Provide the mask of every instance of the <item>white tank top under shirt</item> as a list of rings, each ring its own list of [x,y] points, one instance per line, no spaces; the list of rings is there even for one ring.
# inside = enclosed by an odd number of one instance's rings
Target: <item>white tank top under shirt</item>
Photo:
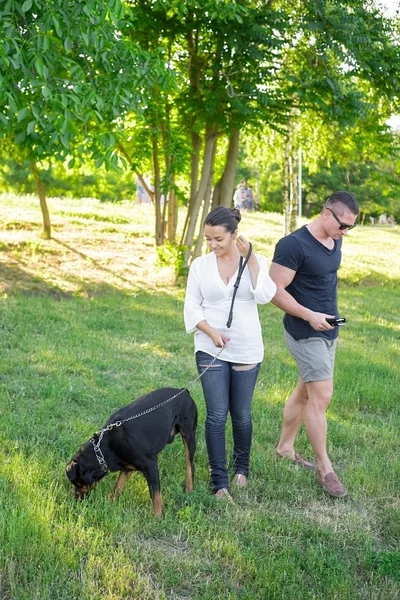
[[[224,283],[219,273],[217,259],[215,252],[211,252],[206,255],[196,258],[191,265],[187,284],[184,308],[184,320],[187,333],[195,331],[195,352],[202,351],[214,356],[219,350],[209,336],[197,329],[197,325],[201,320],[206,320],[210,327],[221,333],[225,333],[235,284],[238,272],[234,274],[228,284]],[[228,332],[230,340],[218,359],[226,361],[245,364],[254,364],[262,361],[264,352],[261,328],[258,312],[257,304],[266,304],[273,298],[276,292],[276,285],[268,275],[267,262],[263,256],[255,254],[260,268],[256,287],[253,288],[247,266],[241,278],[234,305],[232,325]]]

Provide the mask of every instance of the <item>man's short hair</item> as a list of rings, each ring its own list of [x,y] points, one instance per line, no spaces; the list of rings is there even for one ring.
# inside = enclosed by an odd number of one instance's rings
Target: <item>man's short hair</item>
[[[359,206],[354,196],[350,193],[346,191],[339,191],[334,193],[324,202],[323,210],[331,206],[336,206],[334,205],[340,204],[344,205],[349,211],[358,216],[359,210]]]

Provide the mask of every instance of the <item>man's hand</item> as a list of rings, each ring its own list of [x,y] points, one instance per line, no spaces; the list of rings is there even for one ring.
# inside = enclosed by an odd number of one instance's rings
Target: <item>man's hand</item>
[[[317,331],[328,331],[334,329],[334,326],[330,325],[326,320],[326,318],[334,318],[334,315],[330,315],[322,313],[310,311],[310,316],[307,317],[307,320],[313,329]]]

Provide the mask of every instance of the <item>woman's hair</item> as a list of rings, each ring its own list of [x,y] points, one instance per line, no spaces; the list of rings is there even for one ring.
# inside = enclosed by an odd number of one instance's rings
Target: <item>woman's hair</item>
[[[223,226],[228,232],[233,233],[237,230],[239,223],[241,219],[241,215],[240,210],[236,208],[232,208],[232,209],[220,206],[213,209],[207,216],[204,222],[204,225],[215,226]]]

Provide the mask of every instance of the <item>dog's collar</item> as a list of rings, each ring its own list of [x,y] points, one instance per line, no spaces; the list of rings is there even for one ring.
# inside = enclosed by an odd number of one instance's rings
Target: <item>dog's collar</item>
[[[104,473],[110,472],[106,462],[103,454],[100,448],[100,444],[102,440],[105,431],[101,431],[99,437],[98,441],[96,442],[94,437],[91,438],[91,440],[95,454],[96,457],[100,467]]]

